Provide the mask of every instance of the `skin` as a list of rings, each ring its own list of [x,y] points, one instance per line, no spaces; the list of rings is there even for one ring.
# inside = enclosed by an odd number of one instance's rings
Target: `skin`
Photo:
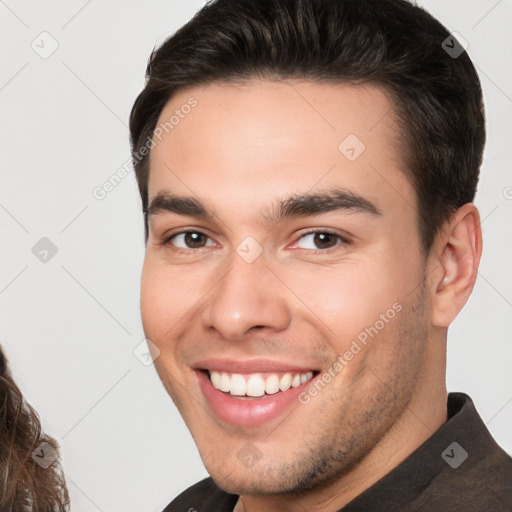
[[[149,235],[142,277],[141,306],[145,335],[161,350],[154,366],[193,435],[206,468],[218,485],[229,492],[242,495],[245,512],[287,510],[336,511],[381,478],[425,441],[446,421],[445,353],[447,328],[471,295],[482,250],[478,211],[473,204],[463,205],[443,227],[429,255],[422,254],[415,193],[401,161],[392,103],[384,90],[376,85],[361,86],[322,84],[313,82],[252,80],[242,84],[211,83],[208,87],[186,89],[174,96],[159,117],[163,122],[193,95],[199,104],[152,149],[150,158],[149,201],[162,191],[201,199],[215,209],[214,221],[162,212],[149,216]],[[192,367],[200,357],[229,357],[234,359],[269,358],[326,371],[366,327],[372,326],[396,302],[402,308],[308,405],[294,404],[287,415],[255,429],[228,425],[212,415]],[[383,214],[377,216],[355,211],[339,211],[287,219],[268,226],[263,213],[274,203],[295,193],[322,191],[331,186],[343,187],[373,202]],[[367,147],[352,163],[337,148],[349,133],[356,134]],[[236,247],[249,235],[263,247],[263,253],[250,265],[236,253]],[[247,468],[236,454],[249,445],[261,456],[255,465]],[[304,235],[310,228],[350,237],[351,244],[331,236],[327,245],[313,235]],[[204,232],[198,247],[181,236],[169,240],[170,236],[187,230]]]

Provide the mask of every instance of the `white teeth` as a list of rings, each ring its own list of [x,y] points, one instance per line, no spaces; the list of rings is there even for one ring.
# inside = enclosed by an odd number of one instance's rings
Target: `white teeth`
[[[233,395],[240,396],[244,396],[246,393],[246,384],[245,380],[243,376],[239,374],[234,374],[231,376],[230,393]]]
[[[226,373],[221,373],[220,386],[216,389],[218,389],[224,392],[229,392],[230,390],[231,380],[230,376]],[[212,383],[215,388],[215,384]]]
[[[300,379],[301,379],[301,383],[307,382],[309,380],[313,377],[313,372],[309,372],[301,374]]]
[[[276,375],[271,375],[266,379],[265,384],[265,390],[267,394],[274,394],[278,392],[279,390],[279,377]]]
[[[286,373],[281,379],[279,383],[279,387],[281,391],[285,391],[289,389],[290,389],[292,381],[293,376],[289,373]]]
[[[213,371],[210,374],[210,379],[214,387],[218,389],[220,388],[221,376],[219,372]]]
[[[265,395],[265,380],[259,376],[255,375],[252,375],[247,382],[246,389],[246,395],[253,397],[259,397]]]
[[[294,374],[291,385],[293,387],[298,387],[301,383],[301,376],[300,374],[296,374],[295,376]]]
[[[224,392],[236,396],[241,396],[260,397],[266,394],[274,394],[280,391],[287,391],[292,387],[296,387],[312,379],[313,375],[312,371],[305,373],[286,373],[280,377],[276,374],[268,375],[266,378],[260,374],[243,375],[217,371],[209,372],[211,381],[214,388]]]

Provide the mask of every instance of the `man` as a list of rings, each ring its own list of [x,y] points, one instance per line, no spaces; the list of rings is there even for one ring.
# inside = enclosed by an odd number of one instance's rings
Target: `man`
[[[150,57],[146,85],[133,107],[130,126],[133,156],[146,219],[147,248],[142,278],[141,303],[143,323],[159,376],[190,429],[210,476],[175,498],[165,511],[454,511],[511,510],[510,488],[512,460],[491,438],[468,395],[447,393],[445,381],[447,329],[467,301],[475,283],[482,247],[480,220],[474,200],[485,137],[481,89],[475,69],[461,44],[430,14],[404,0],[221,0],[208,4]]]

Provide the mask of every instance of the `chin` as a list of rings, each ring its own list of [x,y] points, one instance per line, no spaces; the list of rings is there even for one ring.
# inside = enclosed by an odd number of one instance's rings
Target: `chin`
[[[268,495],[292,492],[295,486],[275,478],[268,475],[263,475],[260,468],[259,472],[254,471],[246,472],[242,472],[235,476],[234,474],[235,470],[230,474],[219,474],[208,472],[212,478],[219,487],[230,494],[247,495]]]

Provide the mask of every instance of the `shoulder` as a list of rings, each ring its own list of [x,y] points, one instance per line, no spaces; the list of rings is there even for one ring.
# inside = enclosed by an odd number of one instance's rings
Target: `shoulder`
[[[448,472],[439,473],[419,501],[422,506],[417,510],[444,510],[465,512],[469,510],[477,512],[496,512],[502,510],[512,510],[512,458],[499,447],[495,447],[493,452],[487,456],[478,457],[470,447],[467,453],[467,458],[460,467],[456,466]]]
[[[495,441],[478,413],[472,401],[467,395],[460,393],[451,393],[448,407],[456,405],[458,410],[451,421],[457,428],[449,428],[438,437],[442,443],[437,450],[440,454],[439,460],[443,468],[433,479],[429,489],[424,496],[430,504],[436,503],[446,510],[464,510],[485,511],[512,510],[512,458]]]
[[[218,487],[213,480],[209,477],[195,484],[187,489],[175,498],[162,512],[232,512],[233,509],[238,499],[237,495],[227,493]]]

